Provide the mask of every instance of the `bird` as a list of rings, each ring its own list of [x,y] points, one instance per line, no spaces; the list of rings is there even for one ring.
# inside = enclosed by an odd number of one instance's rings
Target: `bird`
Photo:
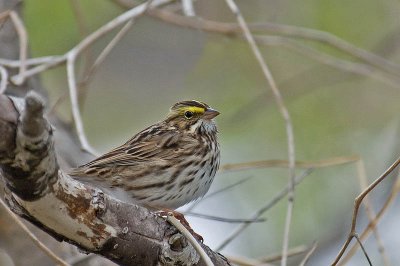
[[[179,101],[171,107],[169,112],[165,119],[146,128],[135,135],[122,145],[81,166],[72,169],[68,172],[73,178],[98,187],[104,190],[110,195],[122,201],[140,205],[153,210],[174,210],[205,195],[209,189],[219,167],[220,161],[220,148],[217,137],[218,133],[215,118],[220,113],[203,102],[192,100]]]

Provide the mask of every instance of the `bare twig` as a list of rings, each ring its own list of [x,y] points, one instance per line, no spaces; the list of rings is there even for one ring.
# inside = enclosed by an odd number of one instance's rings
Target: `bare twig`
[[[78,98],[75,74],[75,64],[76,54],[70,54],[67,57],[67,72],[69,89],[70,95],[72,112],[78,136],[83,149],[95,155],[98,155],[98,152],[93,149],[89,143],[86,137],[84,130],[80,112]]]
[[[339,253],[336,257],[332,265],[337,265],[339,261],[343,255],[355,234],[356,234],[355,227],[356,227],[358,211],[361,204],[366,195],[368,194],[390,174],[400,163],[400,158],[398,158],[384,173],[371,184],[361,193],[356,197],[354,204],[353,214],[351,227],[347,239],[343,245]]]
[[[400,175],[398,175],[394,185],[393,186],[391,192],[389,196],[378,213],[373,220],[369,222],[369,223],[360,236],[360,240],[363,241],[367,238],[376,226],[388,209],[393,203],[396,197],[400,191]],[[344,265],[355,253],[358,249],[359,245],[355,244],[343,258],[339,264],[340,265]]]
[[[362,191],[367,188],[368,184],[364,163],[362,159],[361,159],[356,163],[360,187],[361,191]],[[378,251],[380,252],[383,259],[385,265],[388,266],[390,265],[389,259],[385,249],[384,245],[377,228],[375,227],[373,230],[374,235],[377,242],[378,247]],[[366,196],[364,200],[364,204],[367,215],[369,220],[373,222],[375,215],[372,205],[368,196]],[[361,242],[360,241],[360,240],[357,235],[357,241]]]
[[[27,78],[42,72],[48,69],[56,66],[66,61],[67,57],[66,55],[61,55],[63,56],[56,56],[51,60],[45,63],[36,66],[30,69],[29,69],[22,73],[15,75],[11,77],[11,81],[15,84],[21,80],[25,80]]]
[[[215,266],[209,257],[202,248],[197,241],[192,235],[181,223],[178,219],[176,219],[172,214],[166,216],[167,221],[174,225],[188,240],[191,243],[195,250],[196,250],[207,266]]]
[[[30,58],[28,59],[23,63],[27,66],[29,66],[41,64],[47,64],[59,58],[61,56],[44,56],[46,57]],[[19,60],[12,60],[8,59],[0,58],[0,65],[2,65],[11,68],[17,68],[21,66],[21,61]]]
[[[73,13],[76,19],[78,25],[79,33],[82,40],[89,32],[88,27],[88,26],[83,13],[80,1],[74,0],[69,0],[70,3],[72,7]],[[90,70],[90,66],[92,65],[92,51],[91,47],[88,47],[85,51],[82,56],[83,57],[83,61],[82,74],[83,72],[85,76]],[[83,108],[86,95],[86,90],[84,90],[84,85],[79,82],[78,87],[78,88],[81,92],[80,93],[80,97],[79,97],[81,105]]]
[[[89,31],[88,28],[87,22],[85,20],[84,15],[82,11],[81,3],[79,1],[75,0],[69,0],[70,3],[72,7],[72,9],[78,25],[79,33],[82,38],[87,35]]]
[[[229,259],[230,262],[234,263],[234,265],[245,266],[273,266],[273,265],[268,263],[264,263],[256,259],[244,257],[243,256],[231,255],[227,255],[229,256],[225,256]]]
[[[203,214],[191,212],[185,212],[185,215],[187,215],[199,218],[208,219],[210,220],[223,222],[230,223],[256,223],[263,222],[267,219],[262,218],[250,219],[243,219],[227,218],[216,216]]]
[[[8,73],[6,69],[2,66],[0,64],[0,94],[3,94],[5,91],[7,87],[8,83]]]
[[[272,33],[277,33],[288,36],[300,38],[308,40],[312,40],[323,43],[323,44],[327,44],[356,58],[361,60],[382,70],[393,74],[398,76],[400,69],[400,65],[389,61],[377,55],[362,49],[332,34],[328,32],[312,29],[295,26],[271,23],[258,23],[258,25],[253,24],[252,30],[266,30]]]
[[[21,63],[19,67],[19,74],[22,75],[26,70],[26,64],[25,62],[27,58],[27,57],[28,36],[25,27],[21,19],[18,14],[14,11],[10,11],[10,13],[9,14],[15,28],[19,38],[19,60]],[[17,85],[21,85],[24,81],[24,79],[19,79],[21,80],[14,80],[13,82]]]
[[[310,248],[305,245],[302,245],[297,247],[291,248],[288,252],[288,257],[290,257],[302,254],[310,250]],[[262,262],[273,262],[281,260],[282,256],[281,252],[277,254],[275,254],[269,255],[260,259],[258,259]]]
[[[84,77],[79,83],[79,87],[85,86],[89,83],[95,72],[111,51],[115,46],[125,35],[134,23],[133,19],[127,22],[115,36],[107,45],[98,56],[93,64],[86,73]]]
[[[314,252],[317,247],[317,242],[314,242],[312,246],[307,253],[299,265],[300,266],[305,266],[311,256]]]
[[[279,24],[268,22],[263,22],[261,23],[254,23],[248,24],[249,28],[254,32],[266,32],[279,35],[319,42],[325,44],[334,48],[380,70],[394,75],[399,76],[400,70],[400,66],[397,64],[375,54],[360,48],[328,32],[307,28],[289,25]],[[242,31],[239,25],[235,23],[231,23],[219,22],[196,17],[196,19],[179,15],[166,10],[151,10],[149,13],[153,16],[166,22],[180,26],[189,27],[196,29],[223,34],[236,34]]]
[[[282,191],[277,194],[274,198],[259,209],[251,215],[251,219],[257,219],[273,206],[274,206],[289,193],[290,189],[290,185],[288,184]],[[220,251],[233,240],[243,231],[251,224],[242,224],[240,225],[234,230],[231,233],[225,240],[223,240],[221,244],[217,246],[215,250]],[[298,185],[301,181],[313,171],[313,169],[306,169],[300,176],[296,177],[295,178],[295,184],[293,185]]]
[[[286,160],[279,160],[269,160],[255,161],[240,163],[226,164],[221,167],[220,172],[239,171],[250,169],[265,168],[271,167],[288,168],[290,163]],[[360,157],[356,155],[350,156],[336,157],[315,161],[296,161],[296,168],[321,168],[351,163],[358,161]]]
[[[193,0],[181,0],[182,4],[182,10],[186,17],[187,16],[196,16],[196,15],[193,4]]]
[[[139,1],[135,0],[111,0],[115,3],[122,8],[129,9],[133,8],[133,7],[137,6]]]
[[[278,254],[274,254],[260,259],[256,259],[250,258],[234,255],[226,255],[226,256],[232,263],[243,266],[264,266],[275,265],[273,264],[269,264],[276,261],[281,260],[282,256],[281,252]],[[310,250],[314,248],[314,245],[310,248],[304,245],[296,247],[292,248],[288,251],[288,257],[291,257],[299,255],[304,253],[308,251],[309,254]]]
[[[376,67],[368,64],[363,63],[359,63],[353,62],[335,57],[323,52],[317,50],[308,46],[303,45],[298,42],[285,37],[269,36],[254,36],[255,40],[260,44],[269,45],[277,45],[286,47],[322,63],[343,71],[365,76],[371,78],[373,78],[390,86],[395,88],[399,88],[399,84],[400,80],[398,76],[388,75],[384,73],[386,72],[377,71]]]
[[[43,244],[26,226],[19,218],[16,214],[13,213],[1,198],[0,199],[0,203],[13,220],[14,220],[29,237],[34,243],[37,246],[50,258],[58,265],[66,266],[70,265],[68,263],[59,257]]]
[[[368,262],[369,266],[372,266],[372,263],[362,243],[359,238],[358,234],[354,234],[353,236],[357,241],[357,242],[360,246],[364,255],[366,258]]]
[[[81,3],[79,1],[75,0],[68,0],[71,4],[73,13],[78,23],[79,34],[82,39],[89,33],[87,22],[85,20],[84,15],[82,11]],[[85,68],[90,65],[91,57],[91,52],[88,48],[85,57]]]
[[[233,14],[235,15],[239,25],[257,60],[263,72],[263,73],[271,88],[280,112],[285,122],[288,148],[289,170],[289,184],[288,203],[287,212],[284,230],[282,260],[281,266],[286,266],[289,238],[290,226],[292,218],[294,198],[295,163],[295,148],[293,128],[290,115],[284,103],[283,99],[274,79],[251,33],[239,9],[234,0],[226,0],[227,5],[229,6]]]

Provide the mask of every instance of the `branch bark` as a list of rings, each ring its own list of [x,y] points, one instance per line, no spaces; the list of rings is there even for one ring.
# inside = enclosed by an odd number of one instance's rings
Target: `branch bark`
[[[179,232],[162,218],[154,214],[144,207],[124,203],[110,197],[99,190],[73,180],[59,168],[54,147],[53,128],[43,116],[44,102],[36,93],[30,91],[24,99],[0,95],[0,135],[3,136],[0,142],[0,164],[4,180],[6,184],[6,201],[13,211],[59,240],[68,242],[87,252],[99,254],[121,265],[181,265],[204,265],[198,254]],[[207,246],[201,245],[215,265],[230,265],[224,257],[212,251]]]

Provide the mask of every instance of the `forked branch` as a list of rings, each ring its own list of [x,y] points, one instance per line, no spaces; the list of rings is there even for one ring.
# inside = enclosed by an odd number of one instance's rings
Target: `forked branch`
[[[333,266],[337,265],[347,248],[351,241],[356,235],[356,228],[358,211],[361,204],[364,198],[394,170],[400,163],[400,158],[398,158],[384,173],[371,184],[360,194],[356,197],[354,204],[353,214],[351,228],[346,241],[342,247],[339,253],[332,264]]]

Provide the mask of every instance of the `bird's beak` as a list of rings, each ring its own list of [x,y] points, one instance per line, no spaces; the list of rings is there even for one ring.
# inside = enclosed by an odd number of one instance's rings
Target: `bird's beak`
[[[207,108],[204,113],[203,117],[207,119],[211,119],[215,117],[221,113],[219,112],[218,111],[211,108]]]

